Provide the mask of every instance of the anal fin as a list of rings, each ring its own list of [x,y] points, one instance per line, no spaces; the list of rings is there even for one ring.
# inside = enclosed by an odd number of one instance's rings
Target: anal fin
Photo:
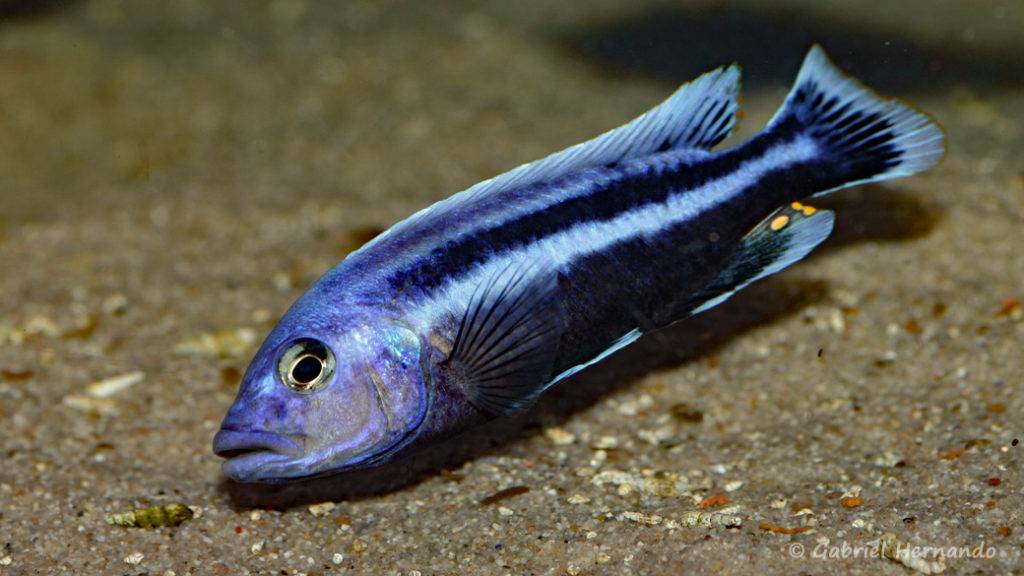
[[[476,408],[492,416],[516,412],[531,404],[551,380],[561,333],[561,304],[558,298],[557,273],[544,263],[514,263],[498,271],[480,285],[473,295],[463,316],[449,358],[441,365],[463,389],[468,399]]]
[[[778,272],[803,258],[828,237],[833,227],[834,213],[794,202],[778,209],[760,223],[746,235],[721,272],[693,298],[695,306],[691,314],[700,313],[722,303],[738,291],[756,281]]]
[[[615,341],[605,350],[593,358],[587,361],[572,367],[557,375],[546,387],[550,387],[559,382],[594,364],[598,363],[605,358],[638,340],[644,334],[637,328],[625,334]]]

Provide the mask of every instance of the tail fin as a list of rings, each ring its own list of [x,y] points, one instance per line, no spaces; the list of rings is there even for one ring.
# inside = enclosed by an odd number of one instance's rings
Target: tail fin
[[[819,45],[814,45],[806,57],[794,85],[782,107],[768,127],[769,132],[788,131],[810,135],[819,147],[829,170],[822,184],[825,189],[814,196],[820,196],[849,186],[911,175],[925,170],[937,164],[945,154],[945,136],[940,127],[928,116],[899,101],[882,98],[856,80],[845,75],[830,61]]]

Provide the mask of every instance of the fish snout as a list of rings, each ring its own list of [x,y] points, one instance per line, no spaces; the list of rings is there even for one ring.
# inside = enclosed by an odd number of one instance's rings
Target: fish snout
[[[226,475],[233,480],[239,482],[268,481],[278,476],[270,471],[283,465],[286,466],[302,457],[304,444],[301,437],[293,438],[270,432],[234,429],[224,426],[215,436],[213,442],[213,450],[215,454],[226,459],[222,466]]]
[[[215,436],[213,442],[213,452],[217,455],[229,459],[255,452],[267,452],[285,455],[301,455],[301,449],[296,442],[284,436],[275,433],[246,430],[239,430],[226,427],[222,427]]]

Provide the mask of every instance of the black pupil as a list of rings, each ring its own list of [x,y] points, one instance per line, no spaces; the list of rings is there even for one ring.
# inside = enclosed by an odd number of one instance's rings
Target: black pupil
[[[322,371],[322,363],[320,359],[310,355],[306,355],[293,365],[291,377],[299,384],[309,384],[318,378]]]

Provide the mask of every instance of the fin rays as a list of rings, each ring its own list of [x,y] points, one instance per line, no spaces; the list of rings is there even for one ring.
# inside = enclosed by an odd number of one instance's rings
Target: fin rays
[[[822,149],[823,162],[830,164],[834,173],[832,185],[815,195],[822,195],[854,185],[910,175],[926,170],[939,162],[945,153],[945,137],[940,127],[928,116],[897,100],[882,98],[856,80],[844,74],[828,59],[820,45],[814,45],[806,57],[793,87],[782,107],[770,123],[767,131],[778,130],[786,124],[792,130],[809,134]]]
[[[559,316],[557,293],[557,274],[545,264],[513,263],[495,273],[476,288],[461,319],[452,350],[443,366],[462,388],[470,402],[483,412],[493,415],[514,412],[530,404],[543,389],[550,378],[556,354],[559,335],[556,322]]]
[[[778,209],[746,235],[720,273],[702,291],[695,295],[692,301],[695,307],[692,313],[697,314],[720,304],[750,284],[780,271],[803,258],[828,237],[833,227],[834,217],[831,211],[819,210],[797,203],[793,203]]]

